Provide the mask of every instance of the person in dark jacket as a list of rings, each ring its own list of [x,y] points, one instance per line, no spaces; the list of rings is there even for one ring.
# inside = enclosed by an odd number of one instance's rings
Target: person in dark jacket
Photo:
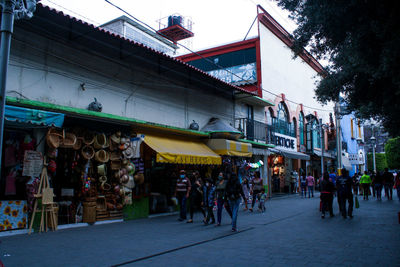
[[[392,200],[393,188],[394,182],[394,178],[393,174],[388,171],[388,168],[385,168],[385,170],[383,174],[383,180],[385,192],[385,194],[388,200]]]
[[[377,200],[382,200],[381,197],[382,192],[383,180],[382,173],[380,172],[378,172],[375,177],[374,181],[374,185],[376,193]]]
[[[225,195],[226,186],[228,182],[227,178],[225,177],[224,176],[222,172],[220,172],[216,183],[216,188],[217,208],[217,224],[215,225],[219,226],[221,225],[222,213],[223,208],[226,201],[226,193]],[[232,218],[231,214],[231,211],[229,207],[229,205],[225,205],[225,208]]]
[[[202,188],[203,190],[203,184],[202,180],[198,171],[196,171],[193,176],[193,181],[191,181],[192,187],[190,193],[190,203],[189,207],[190,213],[190,219],[186,222],[189,223],[193,223],[193,219],[194,211],[197,209],[199,209],[203,215],[205,221],[206,217],[206,213],[201,204],[202,203],[203,195]]]
[[[320,185],[320,188],[321,192],[320,196],[322,203],[322,213],[321,218],[325,218],[325,211],[329,211],[331,217],[334,217],[332,205],[333,203],[334,185],[332,181],[330,180],[329,175],[328,173],[324,173],[323,179]]]
[[[208,225],[209,223],[214,224],[215,222],[215,218],[213,212],[214,203],[215,197],[215,187],[212,180],[208,178],[208,180],[207,178],[205,184],[203,187],[203,204],[207,211],[207,215],[205,220],[203,221],[205,225]]]
[[[352,183],[352,178],[348,176],[348,172],[346,169],[342,169],[342,174],[343,175],[338,178],[336,183],[337,187],[338,196],[340,199],[340,208],[343,218],[347,218],[348,215],[351,218],[353,218],[353,204]],[[348,202],[348,210],[346,207],[346,202]]]
[[[228,199],[232,212],[232,231],[235,232],[237,231],[237,219],[240,202],[242,196],[244,200],[245,198],[241,184],[236,174],[232,173],[230,177],[226,186],[226,198]]]

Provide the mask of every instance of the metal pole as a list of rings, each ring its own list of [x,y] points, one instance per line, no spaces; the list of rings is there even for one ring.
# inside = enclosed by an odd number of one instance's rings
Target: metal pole
[[[341,175],[342,161],[342,152],[341,135],[340,116],[340,104],[337,102],[336,104],[335,102],[336,108],[335,116],[337,129],[336,132],[336,139],[337,145],[336,143],[337,151],[337,172],[339,176]]]
[[[6,85],[8,65],[10,53],[11,40],[11,36],[13,31],[14,13],[16,2],[15,0],[5,0],[1,2],[3,3],[1,25],[0,31],[1,33],[0,56],[0,119],[0,177],[1,175],[2,157],[2,153],[4,125],[5,108],[6,98]]]
[[[373,167],[375,174],[376,172],[376,166],[375,151],[375,144],[372,144],[373,152]]]
[[[319,128],[320,133],[321,145],[321,177],[323,177],[324,173],[324,138],[323,134],[322,119],[319,119],[320,129]]]

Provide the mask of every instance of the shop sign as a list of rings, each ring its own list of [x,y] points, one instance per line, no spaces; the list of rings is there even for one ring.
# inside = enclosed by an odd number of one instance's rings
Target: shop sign
[[[276,147],[284,149],[284,150],[297,151],[297,139],[294,137],[289,136],[277,133],[274,133],[273,138],[272,136],[273,143]]]
[[[43,158],[41,153],[37,151],[26,150],[24,155],[23,170],[22,176],[38,177],[41,175],[43,164]]]
[[[350,164],[354,165],[358,165],[359,163],[359,157],[357,153],[349,153],[348,155],[350,163]]]

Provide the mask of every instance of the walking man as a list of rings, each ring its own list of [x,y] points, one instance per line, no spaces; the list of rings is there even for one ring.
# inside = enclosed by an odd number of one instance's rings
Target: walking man
[[[340,200],[340,210],[342,214],[343,218],[347,218],[348,215],[351,218],[353,218],[353,204],[352,183],[352,178],[348,176],[348,172],[346,169],[342,169],[342,176],[340,176],[337,180],[336,185],[337,183],[337,188],[338,196]],[[348,210],[346,207],[346,202],[348,202]]]
[[[190,193],[191,189],[191,184],[189,179],[187,178],[185,170],[181,170],[180,172],[180,176],[178,177],[175,192],[175,197],[177,197],[180,208],[180,216],[178,220],[181,221],[186,220],[186,203]]]
[[[366,170],[363,176],[362,176],[360,180],[360,184],[363,189],[363,198],[364,200],[368,200],[370,184],[371,184],[371,179],[369,175],[368,176],[367,172]]]
[[[394,178],[393,174],[388,171],[388,168],[385,168],[385,170],[383,174],[383,180],[385,192],[385,194],[388,200],[392,200],[393,188],[394,182]]]

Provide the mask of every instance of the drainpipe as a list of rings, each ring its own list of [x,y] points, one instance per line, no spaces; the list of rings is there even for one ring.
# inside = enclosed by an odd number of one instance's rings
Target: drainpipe
[[[1,13],[2,15],[0,33],[1,33],[0,56],[0,120],[0,177],[1,175],[2,156],[2,152],[4,125],[5,108],[6,98],[6,86],[8,65],[10,53],[11,40],[11,36],[13,31],[14,13],[16,2],[15,0],[6,0],[2,2],[2,9]]]

